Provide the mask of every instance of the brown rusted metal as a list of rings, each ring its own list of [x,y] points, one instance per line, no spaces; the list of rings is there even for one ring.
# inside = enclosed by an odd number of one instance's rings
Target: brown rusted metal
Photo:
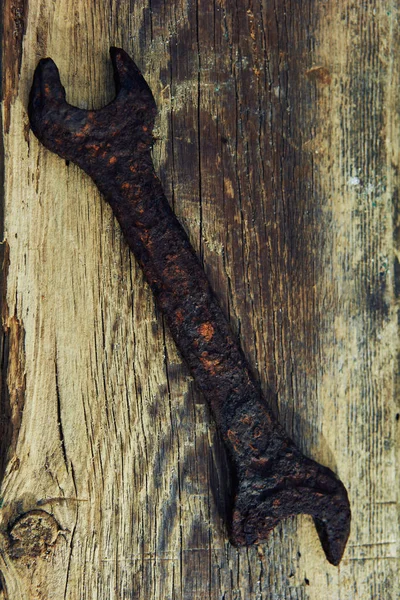
[[[336,566],[341,560],[350,530],[350,509],[346,489],[332,471],[305,457],[288,437],[272,415],[265,398],[221,309],[185,232],[170,207],[154,170],[151,157],[152,133],[156,107],[151,91],[135,64],[122,49],[110,48],[117,91],[116,98],[104,108],[94,111],[82,110],[67,104],[56,64],[49,58],[41,60],[35,72],[29,103],[29,115],[32,131],[46,147],[60,156],[79,165],[94,181],[111,206],[120,224],[126,240],[141,266],[180,351],[200,389],[208,401],[231,460],[234,489],[232,518],[229,524],[230,540],[235,545],[247,545],[262,542],[281,519],[304,512],[313,516],[322,545],[329,561]]]

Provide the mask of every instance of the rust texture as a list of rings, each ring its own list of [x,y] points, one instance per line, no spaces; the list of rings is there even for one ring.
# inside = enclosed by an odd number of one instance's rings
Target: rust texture
[[[63,158],[79,165],[94,181],[113,209],[129,246],[142,268],[181,354],[210,406],[231,461],[234,492],[231,522],[229,523],[230,539],[234,545],[248,545],[261,542],[280,521],[289,516],[303,513],[312,515],[327,558],[333,564],[338,564],[343,554],[350,530],[350,509],[346,489],[331,470],[305,457],[288,437],[271,413],[266,400],[223,313],[185,232],[172,211],[154,170],[151,156],[152,136],[156,107],[151,91],[135,64],[122,49],[110,48],[116,86],[116,99],[100,110],[82,110],[67,104],[56,64],[49,58],[40,61],[35,72],[29,103],[29,115],[32,131],[45,146]]]

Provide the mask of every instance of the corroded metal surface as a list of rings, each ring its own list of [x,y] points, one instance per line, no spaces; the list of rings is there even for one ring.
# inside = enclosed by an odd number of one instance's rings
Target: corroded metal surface
[[[29,104],[29,116],[33,132],[46,147],[65,159],[75,162],[92,178],[113,209],[129,246],[141,266],[180,351],[200,389],[208,401],[231,460],[234,489],[232,516],[229,526],[231,542],[235,545],[247,545],[263,541],[282,518],[303,513],[312,515],[327,558],[333,564],[338,564],[343,554],[350,530],[350,510],[346,489],[332,471],[305,457],[296,447],[273,417],[263,395],[216,299],[186,234],[167,202],[159,180],[155,174],[151,158],[152,132],[156,108],[152,93],[135,64],[122,49],[110,48],[117,93],[113,102],[98,111],[86,111],[67,104],[56,64],[49,58],[40,61],[35,73]]]

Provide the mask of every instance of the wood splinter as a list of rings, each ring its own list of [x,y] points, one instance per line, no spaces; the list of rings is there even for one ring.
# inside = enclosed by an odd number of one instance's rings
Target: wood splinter
[[[29,116],[32,131],[46,147],[61,157],[78,165],[91,177],[110,205],[121,226],[125,239],[140,265],[169,327],[178,348],[198,386],[206,398],[226,446],[231,463],[234,492],[232,514],[229,525],[230,541],[237,546],[258,543],[266,539],[273,528],[284,518],[302,513],[312,515],[327,559],[336,566],[341,560],[350,531],[350,509],[346,488],[331,470],[304,456],[289,438],[270,412],[266,400],[218,303],[186,234],[170,207],[154,170],[151,156],[152,136],[156,107],[151,91],[135,64],[123,50],[113,47],[110,51],[117,93],[113,101],[100,110],[83,110],[68,104],[56,65],[50,58],[42,59],[36,68],[29,103]]]

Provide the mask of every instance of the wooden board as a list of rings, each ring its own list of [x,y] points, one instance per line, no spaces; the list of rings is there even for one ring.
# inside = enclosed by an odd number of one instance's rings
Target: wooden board
[[[393,0],[259,1],[183,1],[5,0],[2,10],[3,48],[2,75],[2,345],[0,419],[0,599],[283,600],[391,600],[399,597],[398,444],[399,430],[398,379],[399,233],[398,169],[399,165],[399,5]],[[265,545],[235,550],[227,541],[224,518],[228,487],[225,455],[208,409],[186,370],[110,210],[85,174],[42,148],[29,130],[26,108],[34,68],[41,57],[51,56],[59,67],[70,103],[96,109],[112,99],[114,92],[108,46],[121,46],[135,58],[153,91],[158,107],[154,161],[169,199],[204,264],[204,268],[263,387],[276,393],[273,411],[304,453],[335,470],[348,488],[353,512],[352,533],[340,568],[327,564],[311,519],[305,515],[282,522]]]

